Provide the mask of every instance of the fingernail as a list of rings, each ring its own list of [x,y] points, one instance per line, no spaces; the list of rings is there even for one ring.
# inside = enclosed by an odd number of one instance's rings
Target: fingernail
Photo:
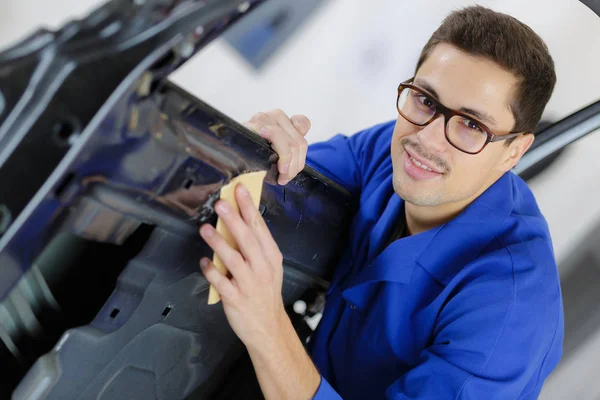
[[[287,173],[289,169],[291,162],[288,162],[285,166],[284,164],[282,171],[283,173]]]
[[[206,224],[208,225],[204,225],[201,229],[201,234],[206,237],[212,237],[214,233],[214,228],[210,225]]]
[[[260,132],[264,133],[268,133],[268,129],[266,127],[262,126],[259,129]]]
[[[221,202],[217,203],[216,207],[219,212],[223,214],[227,214],[230,210],[230,208],[228,204],[224,201],[219,201]]]
[[[202,258],[200,262],[200,266],[203,268],[206,268],[208,266],[208,262],[209,263],[207,258]]]
[[[244,196],[248,196],[249,195],[249,191],[247,189],[243,184],[239,184],[237,188],[238,191],[240,195]]]

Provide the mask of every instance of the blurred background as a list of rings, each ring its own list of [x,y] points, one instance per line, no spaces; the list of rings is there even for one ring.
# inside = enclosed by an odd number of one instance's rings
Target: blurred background
[[[247,120],[256,112],[280,108],[290,115],[305,114],[312,120],[313,127],[307,138],[310,143],[324,140],[338,133],[351,134],[377,123],[396,118],[395,97],[398,83],[412,76],[420,50],[441,21],[451,10],[473,4],[480,4],[514,16],[532,27],[545,40],[556,63],[558,83],[544,116],[545,120],[555,122],[600,98],[600,18],[578,0],[528,0],[498,0],[476,1],[441,0],[400,1],[396,0],[271,0],[232,28],[225,37],[216,40],[176,72],[171,79],[186,90],[240,122]],[[600,387],[594,379],[600,362],[600,245],[600,134],[594,133],[569,146],[555,162],[529,182],[548,221],[553,238],[562,281],[566,321],[565,353],[561,364],[547,382],[540,399],[600,399]],[[69,20],[83,16],[101,3],[96,0],[15,0],[0,2],[0,48],[9,46],[39,28],[56,29]]]

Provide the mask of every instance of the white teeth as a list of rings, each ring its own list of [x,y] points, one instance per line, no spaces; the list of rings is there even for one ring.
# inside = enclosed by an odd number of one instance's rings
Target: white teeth
[[[409,156],[411,161],[417,166],[424,170],[433,172],[434,171],[430,168],[421,163],[415,159],[413,157]]]

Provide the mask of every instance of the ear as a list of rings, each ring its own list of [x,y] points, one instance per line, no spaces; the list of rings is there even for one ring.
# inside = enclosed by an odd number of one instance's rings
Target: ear
[[[505,157],[501,166],[504,173],[512,169],[518,163],[525,152],[530,148],[534,141],[535,137],[533,133],[523,133],[514,140],[507,148],[505,153]]]

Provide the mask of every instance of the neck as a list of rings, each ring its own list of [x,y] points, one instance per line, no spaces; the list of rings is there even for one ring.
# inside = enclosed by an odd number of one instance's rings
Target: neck
[[[466,203],[462,202],[458,203],[448,203],[433,207],[429,206],[418,206],[407,202],[405,205],[406,222],[408,231],[408,235],[413,235],[421,233],[446,223],[453,219],[468,206],[470,202]]]

